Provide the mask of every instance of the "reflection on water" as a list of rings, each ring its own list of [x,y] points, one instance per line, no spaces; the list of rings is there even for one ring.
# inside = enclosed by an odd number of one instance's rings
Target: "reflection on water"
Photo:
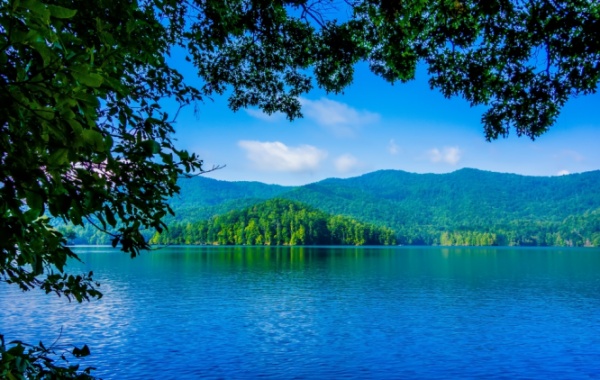
[[[93,270],[106,296],[101,300],[81,305],[68,304],[65,300],[33,293],[27,294],[3,286],[0,295],[0,330],[10,339],[53,342],[63,328],[61,344],[86,342],[93,351],[86,363],[98,367],[97,375],[106,379],[185,378],[342,378],[587,378],[600,376],[600,250],[588,249],[432,248],[194,247],[171,247],[144,254],[135,260],[113,250],[93,248],[79,249],[86,264],[73,264],[73,271]]]

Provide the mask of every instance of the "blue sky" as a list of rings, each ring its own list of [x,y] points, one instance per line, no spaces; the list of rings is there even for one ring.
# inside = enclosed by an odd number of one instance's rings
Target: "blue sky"
[[[318,181],[330,177],[347,178],[382,169],[395,169],[418,173],[448,173],[465,167],[527,175],[548,176],[582,172],[600,169],[600,116],[600,95],[583,96],[569,101],[551,131],[532,142],[528,137],[517,138],[515,132],[505,139],[486,142],[480,120],[484,107],[472,108],[461,98],[446,99],[438,91],[429,89],[425,70],[418,71],[416,80],[409,83],[392,85],[370,73],[366,65],[358,65],[354,82],[343,94],[335,95],[316,89],[302,98],[304,118],[289,123],[282,115],[267,116],[254,109],[242,110],[235,113],[228,109],[225,95],[205,102],[182,110],[175,125],[177,146],[198,153],[204,160],[207,169],[217,164],[227,167],[205,175],[212,178],[233,181],[252,181],[288,185],[299,185]],[[194,71],[179,61],[174,63],[190,81],[194,81]]]

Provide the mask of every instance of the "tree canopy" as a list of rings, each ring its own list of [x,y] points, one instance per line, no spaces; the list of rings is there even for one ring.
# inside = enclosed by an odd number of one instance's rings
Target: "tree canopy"
[[[391,82],[413,80],[418,63],[426,65],[430,85],[448,96],[462,96],[473,105],[487,106],[482,122],[487,140],[507,135],[512,130],[535,139],[552,125],[569,96],[596,92],[600,73],[600,3],[587,0],[442,0],[436,1],[334,0],[204,0],[148,0],[79,2],[64,0],[4,0],[0,6],[0,279],[27,289],[35,287],[79,300],[100,296],[90,274],[75,276],[63,273],[67,259],[76,257],[52,223],[55,219],[78,225],[90,223],[112,234],[112,242],[133,256],[148,247],[140,229],[163,230],[162,218],[171,211],[165,200],[178,191],[177,178],[204,171],[201,159],[176,147],[172,139],[177,112],[168,114],[163,105],[166,98],[182,107],[227,92],[232,110],[255,105],[267,113],[284,112],[291,119],[302,116],[298,97],[315,86],[338,93],[352,82],[355,64],[366,61],[374,73]],[[173,47],[184,48],[203,84],[192,88],[166,58]]]
[[[218,215],[208,220],[183,223],[171,223],[168,230],[155,234],[149,241],[153,244],[193,244],[244,245],[396,245],[395,232],[388,228],[360,222],[354,219],[340,215],[331,215],[298,202],[284,199],[274,198],[241,210],[233,210],[223,215]]]
[[[431,87],[439,90],[447,97],[462,96],[472,105],[484,105],[487,109],[482,118],[486,139],[506,136],[513,127],[517,134],[534,138],[545,132],[555,121],[568,97],[596,92],[600,73],[600,36],[595,32],[600,25],[600,3],[586,0],[474,1],[443,0],[439,1],[416,0],[402,1],[371,0],[337,1],[238,1],[218,6],[206,1],[194,8],[197,17],[184,37],[200,76],[206,80],[205,91],[222,93],[229,84],[233,90],[229,100],[233,109],[254,105],[269,113],[282,109],[290,118],[299,116],[301,112],[297,97],[315,84],[328,91],[339,92],[352,82],[355,63],[366,61],[374,73],[391,82],[414,80],[418,63],[426,66]],[[343,15],[343,20],[336,20],[335,15]]]

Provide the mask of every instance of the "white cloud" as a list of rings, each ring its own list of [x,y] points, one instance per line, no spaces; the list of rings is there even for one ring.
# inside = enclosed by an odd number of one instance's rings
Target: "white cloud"
[[[571,173],[567,170],[561,170],[556,174],[559,176],[565,175],[569,175]]]
[[[399,153],[400,149],[393,138],[389,141],[388,148],[388,152],[392,155],[396,155]]]
[[[301,145],[297,147],[289,147],[282,143],[277,141],[273,142],[266,142],[243,140],[238,142],[238,146],[245,150],[248,158],[257,165],[259,169],[267,171],[294,172],[310,171],[318,168],[320,164],[327,156],[327,152],[310,145]]]
[[[317,124],[330,130],[335,134],[339,136],[353,136],[358,128],[378,122],[381,119],[379,114],[364,110],[358,110],[349,106],[347,104],[323,98],[319,100],[311,100],[304,98],[300,98],[303,114],[308,119],[314,120]]]
[[[340,156],[335,160],[334,164],[338,172],[342,173],[346,173],[351,171],[356,168],[360,165],[358,159],[350,154],[345,154]]]
[[[267,114],[259,110],[255,109],[245,109],[245,111],[249,116],[253,117],[262,121],[271,122],[276,122],[284,120],[285,116],[283,113],[277,112],[270,115]]]
[[[445,147],[441,149],[435,148],[431,149],[426,152],[428,157],[431,162],[436,163],[441,162],[453,165],[455,165],[459,162],[461,158],[462,152],[458,147]]]

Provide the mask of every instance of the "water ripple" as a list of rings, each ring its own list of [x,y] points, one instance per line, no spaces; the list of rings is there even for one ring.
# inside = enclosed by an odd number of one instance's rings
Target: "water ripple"
[[[494,250],[411,249],[235,248],[178,248],[145,254],[133,261],[116,252],[81,251],[86,264],[72,268],[95,271],[106,297],[83,305],[70,304],[63,299],[3,287],[0,296],[0,330],[9,338],[50,342],[61,334],[61,345],[88,343],[93,353],[84,363],[98,368],[96,375],[109,379],[284,378],[335,379],[392,378],[411,379],[495,379],[600,378],[600,252],[596,250]]]

